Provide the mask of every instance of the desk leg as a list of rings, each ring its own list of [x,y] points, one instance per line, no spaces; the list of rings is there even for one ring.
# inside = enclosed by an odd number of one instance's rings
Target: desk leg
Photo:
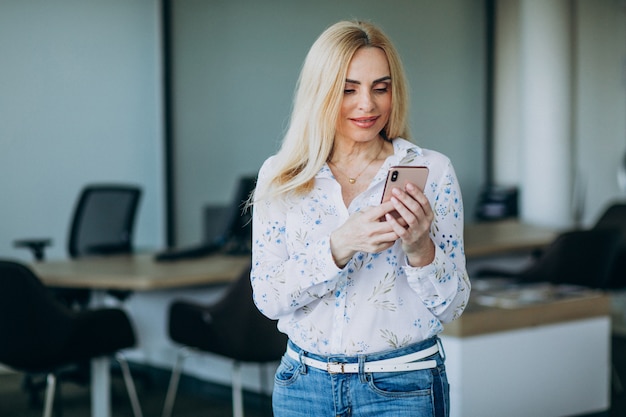
[[[91,386],[91,413],[92,417],[111,417],[110,382],[110,359],[107,357],[102,357],[92,360],[91,366]]]
[[[111,417],[110,378],[110,357],[101,357],[91,360],[91,417]],[[91,304],[92,308],[100,308],[104,306],[105,291],[93,290],[91,294]]]

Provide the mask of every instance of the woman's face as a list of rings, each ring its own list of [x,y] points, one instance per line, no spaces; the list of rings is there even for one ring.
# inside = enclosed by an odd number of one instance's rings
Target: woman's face
[[[360,142],[365,142],[374,139],[388,122],[392,105],[391,79],[388,61],[383,50],[376,47],[362,47],[356,51],[349,65],[345,82],[344,93],[336,129],[336,140],[348,140]]]

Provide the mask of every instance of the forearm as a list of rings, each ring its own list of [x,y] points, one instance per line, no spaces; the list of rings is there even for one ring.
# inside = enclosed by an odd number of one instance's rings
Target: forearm
[[[331,255],[329,237],[324,237],[310,243],[307,238],[289,240],[285,221],[286,215],[273,208],[258,206],[253,214],[253,246],[251,280],[254,292],[254,298],[258,307],[266,316],[275,319],[295,311],[333,291],[341,271],[336,265]]]
[[[425,306],[443,323],[449,322],[460,316],[467,304],[471,288],[464,262],[455,262],[442,248],[437,247],[434,261],[429,265],[417,268],[406,266],[405,271],[410,286],[420,298]]]

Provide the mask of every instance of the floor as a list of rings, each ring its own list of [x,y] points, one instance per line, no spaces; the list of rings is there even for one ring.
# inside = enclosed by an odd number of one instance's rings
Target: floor
[[[232,416],[232,409],[230,388],[200,381],[187,377],[183,377],[173,410],[173,417],[195,417],[202,416],[221,417]],[[28,397],[22,389],[23,375],[0,373],[0,417],[30,417],[41,416],[43,405],[33,406],[29,405]],[[144,417],[160,417],[164,401],[168,378],[167,372],[150,369],[134,369],[136,383]],[[613,339],[613,362],[615,373],[610,412],[584,417],[626,417],[626,338]],[[88,388],[74,383],[62,384],[62,407],[61,414],[57,413],[55,417],[85,417],[89,415],[90,398]],[[121,377],[114,375],[112,390],[112,408],[114,417],[133,417],[132,412],[126,391]],[[270,397],[251,393],[244,393],[245,417],[272,417]]]
[[[229,387],[203,382],[187,377],[182,377],[171,417],[197,417],[202,416],[221,417],[232,416],[231,392]],[[22,388],[23,375],[0,373],[0,417],[41,417],[44,403],[33,405],[29,404],[29,400]],[[161,415],[167,387],[168,377],[163,371],[140,369],[134,369],[135,381],[144,417],[160,417]],[[56,410],[55,417],[86,417],[90,415],[90,395],[88,387],[71,382],[61,384],[62,394],[62,410]],[[122,377],[113,373],[111,397],[113,417],[133,417],[131,406]],[[244,393],[244,409],[246,417],[271,417],[271,398],[253,393]]]

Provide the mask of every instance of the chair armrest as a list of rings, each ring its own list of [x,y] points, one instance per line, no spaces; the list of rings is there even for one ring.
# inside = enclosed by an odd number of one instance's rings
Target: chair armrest
[[[20,248],[27,248],[31,250],[36,260],[40,261],[44,260],[45,256],[45,247],[52,245],[52,240],[48,238],[41,238],[39,239],[22,239],[14,241],[14,246]]]

